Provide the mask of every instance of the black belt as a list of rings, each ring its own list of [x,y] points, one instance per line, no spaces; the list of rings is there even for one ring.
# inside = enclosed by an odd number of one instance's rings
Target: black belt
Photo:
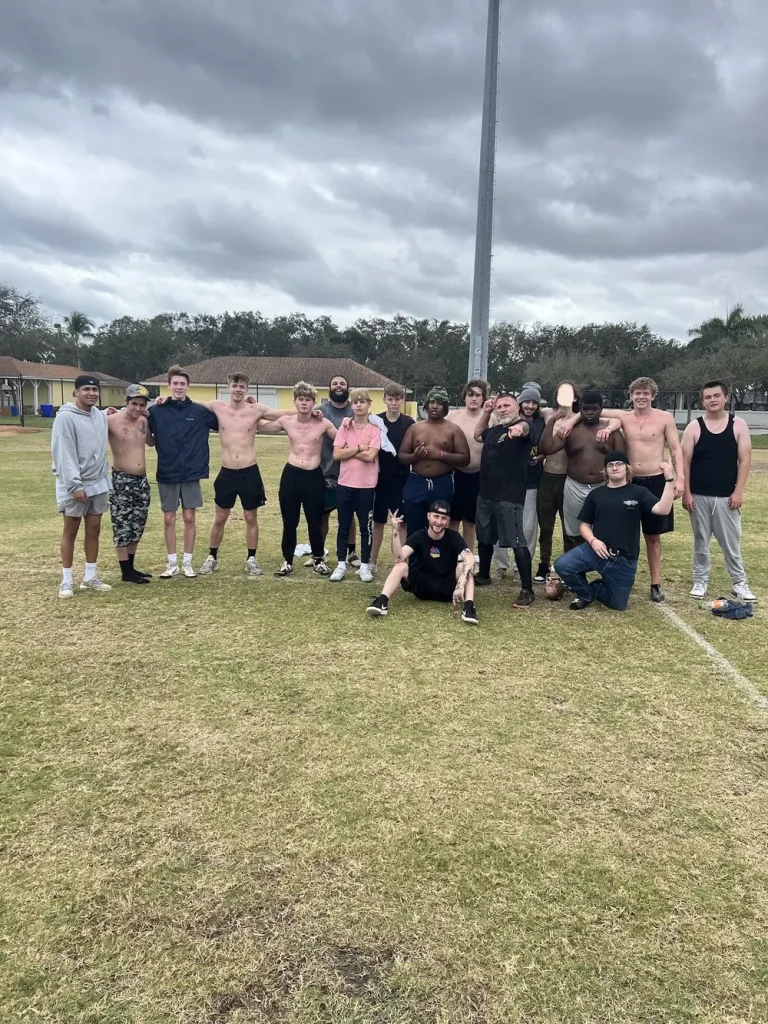
[[[622,549],[607,548],[609,555],[614,556],[621,556],[627,558],[631,557],[625,552],[621,550]]]

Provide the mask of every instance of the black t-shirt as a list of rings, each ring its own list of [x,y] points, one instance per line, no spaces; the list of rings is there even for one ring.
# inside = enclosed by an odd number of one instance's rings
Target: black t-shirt
[[[447,528],[442,538],[436,540],[429,536],[428,529],[424,528],[410,535],[406,541],[406,545],[412,548],[414,553],[409,559],[410,566],[435,579],[453,578],[459,557],[468,547],[459,533]]]
[[[632,483],[619,487],[604,486],[593,489],[588,495],[578,516],[579,520],[590,525],[596,538],[602,541],[608,548],[617,549],[631,559],[639,558],[641,517],[644,512],[650,512],[658,500],[648,488]]]
[[[409,473],[409,466],[399,462],[396,457],[382,449],[379,453],[379,481],[385,480],[406,479]],[[387,430],[387,437],[398,453],[406,432],[415,422],[410,416],[401,413],[396,421],[391,422],[386,418],[386,411],[378,414],[383,421]]]
[[[525,501],[525,497],[528,463],[531,453],[531,441],[529,436],[511,439],[506,435],[511,424],[499,425],[486,429],[482,436],[483,444],[480,473],[480,497],[489,501],[506,501],[522,505]]]
[[[541,415],[537,415],[528,421],[530,428],[529,438],[531,443],[530,454],[530,458],[535,458],[538,454],[538,446],[547,423]],[[544,463],[541,461],[533,465],[528,464],[526,475],[526,489],[532,489],[538,488],[544,471]]]

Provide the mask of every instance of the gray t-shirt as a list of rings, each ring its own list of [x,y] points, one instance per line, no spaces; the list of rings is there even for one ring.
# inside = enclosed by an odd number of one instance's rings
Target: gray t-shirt
[[[326,480],[337,482],[341,464],[333,459],[333,441],[325,434],[322,445],[322,471]],[[328,400],[321,404],[322,415],[338,429],[344,418],[353,416],[352,408],[349,402],[342,409],[335,406]]]

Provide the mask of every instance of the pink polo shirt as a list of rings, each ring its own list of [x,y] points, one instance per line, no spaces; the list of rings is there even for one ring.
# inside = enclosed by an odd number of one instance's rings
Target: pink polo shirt
[[[377,483],[379,470],[377,457],[374,461],[369,463],[353,458],[340,462],[339,484],[351,488],[375,488]],[[343,448],[356,448],[360,444],[381,450],[381,432],[378,426],[368,423],[359,429],[353,423],[348,426],[342,425],[338,430],[334,443],[334,447]]]

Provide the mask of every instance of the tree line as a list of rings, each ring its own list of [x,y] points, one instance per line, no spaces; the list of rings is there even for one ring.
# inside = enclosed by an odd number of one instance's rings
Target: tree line
[[[418,399],[437,381],[457,395],[466,379],[469,347],[469,324],[404,316],[361,318],[342,330],[327,315],[312,319],[301,313],[269,318],[254,310],[215,315],[168,312],[149,318],[120,317],[97,327],[84,312],[74,311],[56,325],[36,298],[0,282],[0,353],[32,361],[75,365],[134,381],[161,374],[172,362],[187,365],[217,356],[291,356],[348,357],[412,388]],[[609,391],[623,391],[630,380],[641,375],[652,376],[666,393],[695,392],[704,380],[725,379],[741,408],[748,392],[768,390],[768,314],[748,315],[739,304],[723,319],[716,316],[691,328],[687,344],[655,335],[648,326],[630,322],[589,324],[578,327],[543,323],[523,324],[498,321],[491,327],[488,377],[492,388],[518,389],[525,380],[536,380],[545,389],[552,389],[563,379]]]

